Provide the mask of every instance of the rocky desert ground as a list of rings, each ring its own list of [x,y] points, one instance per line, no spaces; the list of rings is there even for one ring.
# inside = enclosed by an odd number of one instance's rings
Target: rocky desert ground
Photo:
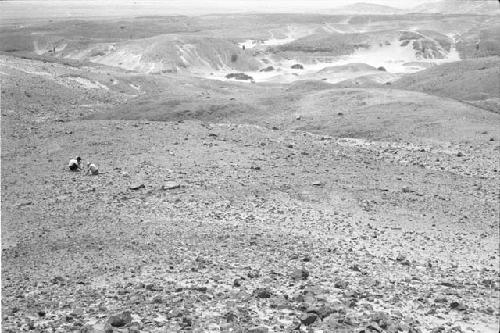
[[[2,332],[9,332],[331,332],[499,332],[499,278],[500,66],[499,15],[414,13],[387,13],[383,15],[301,15],[253,14],[35,21],[23,24],[5,23],[0,29],[1,123],[1,150]],[[68,160],[78,155],[100,167],[97,177],[67,170]],[[226,79],[227,72],[254,76],[244,80]]]

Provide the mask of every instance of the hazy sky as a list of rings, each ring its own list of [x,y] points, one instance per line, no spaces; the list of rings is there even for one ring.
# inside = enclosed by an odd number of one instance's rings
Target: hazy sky
[[[215,7],[232,5],[236,6],[239,4],[247,5],[252,3],[261,5],[282,7],[288,5],[294,6],[298,4],[303,5],[312,4],[310,5],[329,8],[337,6],[341,6],[360,2],[380,4],[385,5],[402,8],[409,8],[427,2],[434,2],[440,0],[193,0],[108,0],[24,0],[0,0],[0,5],[9,2],[17,2],[22,3],[35,2],[58,3],[66,3],[93,4],[97,3],[104,4],[113,4],[118,3],[127,4],[132,3],[141,4],[163,4],[168,6],[171,2],[178,3],[186,2],[187,6],[192,6],[194,2],[201,6],[215,6]]]

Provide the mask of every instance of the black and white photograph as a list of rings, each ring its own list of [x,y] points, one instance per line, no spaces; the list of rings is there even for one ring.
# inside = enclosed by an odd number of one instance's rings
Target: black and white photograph
[[[274,333],[499,333],[500,325],[500,1],[491,0],[0,0],[1,248],[1,332],[67,333]]]

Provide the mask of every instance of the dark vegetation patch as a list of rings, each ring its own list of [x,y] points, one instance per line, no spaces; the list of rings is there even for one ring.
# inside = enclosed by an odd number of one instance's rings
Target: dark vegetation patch
[[[244,73],[230,73],[226,75],[227,80],[228,79],[243,80],[252,80],[254,79],[250,76]]]
[[[269,72],[274,70],[274,67],[272,66],[268,66],[264,68],[258,71],[262,72]]]

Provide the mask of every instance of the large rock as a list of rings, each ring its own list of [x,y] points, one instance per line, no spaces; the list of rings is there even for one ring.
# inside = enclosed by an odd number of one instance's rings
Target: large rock
[[[467,306],[464,304],[460,302],[455,301],[450,304],[450,308],[459,311],[463,311],[467,310]]]
[[[322,306],[316,307],[311,308],[306,311],[308,313],[313,313],[317,314],[319,318],[323,320],[324,319],[332,314],[336,313],[342,315],[346,314],[346,309],[341,305],[336,306],[334,307],[327,304],[323,304]]]
[[[132,319],[132,317],[130,311],[125,311],[120,314],[111,316],[109,317],[108,322],[112,327],[123,327],[126,325],[131,323]]]
[[[303,314],[300,318],[301,323],[307,326],[311,325],[312,324],[317,320],[318,316],[314,313],[305,313],[307,314]]]

